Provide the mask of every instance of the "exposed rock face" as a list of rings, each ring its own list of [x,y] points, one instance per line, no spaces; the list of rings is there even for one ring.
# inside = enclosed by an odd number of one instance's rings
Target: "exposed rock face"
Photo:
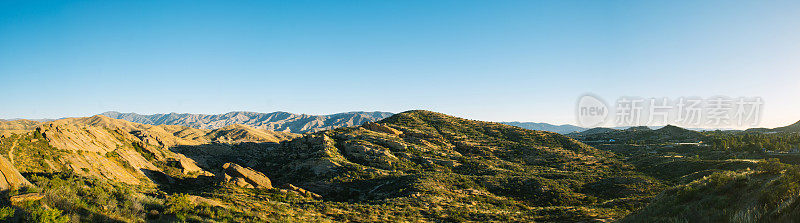
[[[284,187],[288,189],[290,191],[294,192],[299,195],[304,196],[310,197],[316,199],[320,199],[323,197],[317,194],[298,187],[291,184],[285,184]]]
[[[224,173],[224,181],[235,185],[240,187],[251,188],[261,188],[265,189],[272,188],[271,181],[263,174],[252,169],[248,167],[243,167],[237,164],[233,163],[227,163],[223,165]]]
[[[32,186],[32,184],[23,177],[20,173],[9,161],[5,159],[5,157],[0,156],[0,170],[2,179],[0,179],[0,190],[6,190],[18,188],[25,186]]]
[[[197,174],[202,175],[211,176],[212,174],[200,168],[194,160],[188,158],[182,154],[175,154],[175,158],[168,159],[168,163],[173,166],[178,167],[182,172],[184,174],[199,173]]]
[[[256,129],[246,125],[236,124],[226,126],[212,131],[206,136],[211,140],[226,143],[251,142],[280,142],[299,137],[298,134],[283,132],[277,132],[260,129]]]
[[[196,129],[180,126],[155,126],[130,122],[98,115],[84,118],[67,118],[38,124],[28,132],[7,136],[0,143],[10,149],[8,157],[12,159],[8,166],[16,165],[17,171],[22,173],[35,172],[57,172],[70,170],[79,175],[104,179],[130,184],[148,183],[158,179],[162,179],[163,173],[190,175],[213,175],[202,168],[211,167],[198,160],[198,156],[187,156],[180,153],[189,150],[194,150],[198,153],[207,153],[208,150],[198,150],[199,146],[248,143],[256,145],[264,143],[276,143],[301,136],[297,134],[264,130],[242,125],[231,125],[219,130]],[[238,149],[225,157],[243,156]],[[25,154],[14,155],[22,151],[18,148],[23,144],[30,149],[23,150]],[[16,177],[6,175],[12,183],[17,183]],[[229,160],[214,163],[213,167],[218,167]],[[2,188],[12,188],[7,180]],[[258,157],[247,152],[248,157]],[[264,151],[251,149],[247,151]],[[177,147],[185,147],[181,151]],[[180,171],[172,171],[173,167]]]
[[[132,113],[107,112],[100,115],[125,120],[138,123],[156,125],[178,125],[202,129],[215,129],[224,127],[229,125],[238,124],[246,125],[254,128],[275,131],[297,133],[306,133],[342,127],[356,126],[366,122],[374,122],[393,115],[392,113],[384,112],[351,112],[328,115],[316,115],[296,114],[284,112],[263,113],[249,112],[231,112],[224,114],[213,115],[193,114],[181,114],[175,113],[165,114],[143,115]]]

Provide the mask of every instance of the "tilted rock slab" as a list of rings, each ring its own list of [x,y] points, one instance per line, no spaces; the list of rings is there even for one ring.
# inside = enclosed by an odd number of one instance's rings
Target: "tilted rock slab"
[[[224,181],[235,185],[240,187],[251,188],[258,188],[267,189],[272,188],[270,179],[263,174],[248,167],[243,167],[237,164],[233,163],[225,163],[223,166],[224,177]]]
[[[0,190],[7,190],[14,189],[27,186],[34,186],[30,182],[26,180],[14,166],[4,157],[0,156],[0,170],[2,179],[0,179]]]
[[[26,193],[28,194],[23,194],[10,197],[9,200],[11,203],[16,205],[21,204],[25,202],[31,201],[35,201],[43,199],[45,195],[41,193]]]

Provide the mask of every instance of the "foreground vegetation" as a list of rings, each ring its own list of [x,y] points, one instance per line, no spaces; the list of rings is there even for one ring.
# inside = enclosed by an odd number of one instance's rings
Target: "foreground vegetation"
[[[623,222],[772,222],[791,222],[800,218],[800,211],[798,207],[800,195],[800,166],[782,164],[776,158],[765,161],[761,161],[756,170],[730,171],[718,172],[699,180],[673,187],[663,192],[653,203],[642,210],[626,218]]]

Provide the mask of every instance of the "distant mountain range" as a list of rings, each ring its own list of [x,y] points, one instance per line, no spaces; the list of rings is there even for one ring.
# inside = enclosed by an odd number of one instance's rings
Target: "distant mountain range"
[[[519,127],[532,130],[547,131],[553,132],[561,134],[567,134],[586,131],[591,129],[578,126],[568,124],[560,125],[555,125],[546,123],[528,122],[500,122],[500,123]],[[623,130],[638,126],[618,126],[616,127],[605,127],[591,128],[594,129],[608,129]],[[694,131],[703,131],[726,130],[732,130],[730,129],[725,129],[703,128],[686,128]],[[648,128],[653,129],[659,129],[665,126],[647,126]],[[798,129],[800,129],[800,124],[798,124]]]
[[[520,127],[526,129],[544,131],[548,131],[557,133],[562,134],[566,134],[576,132],[581,132],[587,130],[587,128],[567,124],[563,125],[554,125],[546,123],[526,122],[500,122],[500,123],[508,125]]]
[[[296,114],[285,112],[259,113],[257,112],[231,112],[223,114],[209,115],[202,114],[174,113],[165,114],[143,115],[135,113],[123,113],[112,111],[99,114],[116,119],[120,119],[132,122],[151,125],[177,125],[201,129],[216,129],[231,125],[238,124],[244,125],[259,129],[274,131],[297,133],[307,133],[336,128],[360,125],[367,122],[374,122],[391,116],[394,113],[382,112],[352,112],[340,113],[329,115],[318,115]]]
[[[177,125],[201,129],[216,129],[231,125],[238,124],[249,126],[253,128],[274,131],[297,133],[301,134],[343,127],[356,126],[368,122],[376,122],[395,114],[387,112],[365,112],[361,111],[340,113],[328,115],[317,115],[297,114],[286,112],[280,112],[265,113],[241,111],[212,115],[184,113],[176,113],[145,115],[134,113],[122,113],[114,111],[110,111],[99,114],[111,118],[124,120],[137,123],[153,125]],[[513,121],[499,123],[531,130],[546,131],[562,134],[607,132],[611,130],[624,130],[632,128],[640,128],[645,126],[627,126],[586,128],[569,124],[559,125],[537,122],[524,122]],[[32,126],[39,122],[53,121],[58,119],[14,119],[4,120],[0,119],[4,123],[0,124],[0,129],[5,130],[19,129],[27,131]],[[752,128],[744,131],[751,132],[800,132],[800,121],[789,126],[774,128]],[[703,128],[686,128],[687,130],[700,131],[713,131],[717,130],[728,131],[741,131],[743,130]],[[655,130],[665,126],[646,126],[650,129]]]

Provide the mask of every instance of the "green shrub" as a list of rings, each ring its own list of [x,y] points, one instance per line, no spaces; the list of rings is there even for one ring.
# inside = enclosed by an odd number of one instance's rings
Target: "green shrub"
[[[791,165],[781,163],[778,158],[770,158],[765,160],[758,163],[758,170],[764,172],[773,174],[777,174],[789,167]]]
[[[183,194],[177,194],[179,195],[168,196],[166,203],[166,212],[170,214],[175,214],[180,220],[185,220],[189,213],[193,211],[197,205],[193,203],[189,195]]]
[[[14,209],[10,207],[2,207],[4,208],[0,209],[0,221],[4,221],[14,216]]]
[[[28,222],[47,223],[65,223],[69,221],[69,217],[63,216],[61,211],[56,209],[49,208],[43,207],[45,206],[36,205],[36,207],[30,207],[34,210],[30,210],[26,219]]]

